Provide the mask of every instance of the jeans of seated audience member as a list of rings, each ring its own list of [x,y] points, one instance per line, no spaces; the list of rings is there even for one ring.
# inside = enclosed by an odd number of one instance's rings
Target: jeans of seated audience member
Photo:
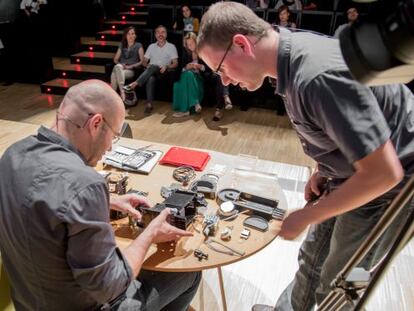
[[[102,307],[101,310],[117,310],[122,311],[131,310],[172,310],[183,311],[187,310],[193,298],[197,291],[201,278],[201,272],[177,273],[154,272],[142,270],[137,280],[133,281],[124,294],[119,297],[113,302]]]
[[[216,109],[220,109],[219,110],[223,109],[225,104],[224,99],[225,96],[229,96],[229,86],[227,86],[223,85],[223,84],[220,77],[216,75],[216,100],[217,102]]]
[[[181,72],[180,80],[174,83],[173,88],[173,111],[178,112],[189,112],[192,108],[198,104],[201,104],[204,94],[204,83],[203,79],[199,73],[190,70]]]
[[[122,88],[125,84],[125,80],[127,79],[131,79],[135,76],[135,71],[130,69],[124,69],[122,64],[116,64],[113,69],[112,73],[111,74],[111,87],[116,91],[118,87],[121,91]]]
[[[140,75],[136,81],[137,82],[139,86],[141,86],[145,85],[146,87],[146,91],[147,101],[152,103],[154,100],[155,95],[154,95],[156,80],[161,77],[167,74],[169,70],[166,70],[162,75],[160,72],[160,67],[156,65],[149,65],[145,71]]]
[[[357,209],[327,220],[320,224],[311,226],[305,239],[300,248],[298,258],[299,267],[294,279],[283,292],[277,301],[276,310],[280,311],[293,310],[298,311],[313,310],[315,303],[320,304],[331,290],[330,284],[356,251],[369,234],[389,205],[393,198],[386,194],[385,195]],[[362,262],[358,265],[368,270],[373,266],[385,255],[403,222],[414,208],[414,199],[404,209],[398,216]],[[348,305],[340,310],[353,310]]]

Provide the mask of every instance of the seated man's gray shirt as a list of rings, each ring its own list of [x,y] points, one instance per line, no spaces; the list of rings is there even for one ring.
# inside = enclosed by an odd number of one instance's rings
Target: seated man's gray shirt
[[[67,140],[51,130],[41,127],[37,135],[26,138],[10,147],[4,154],[0,161],[0,246],[1,256],[12,285],[12,297],[17,310],[91,310],[117,297],[127,289],[133,277],[131,269],[116,246],[113,231],[109,222],[109,198],[105,181],[94,169],[86,165],[85,159]]]
[[[406,173],[406,178],[414,172],[414,96],[406,86],[400,84],[372,87],[363,85],[353,79],[342,57],[338,40],[309,33],[293,33],[281,27],[279,47],[277,58],[277,92],[285,98],[285,104],[288,115],[301,141],[304,151],[318,163],[321,175],[337,180],[338,184],[355,173],[354,163],[375,151],[390,138]]]

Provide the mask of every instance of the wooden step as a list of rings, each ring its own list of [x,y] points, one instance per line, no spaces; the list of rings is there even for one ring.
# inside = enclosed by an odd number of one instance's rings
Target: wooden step
[[[81,43],[84,49],[89,51],[102,52],[115,52],[118,48],[120,42],[116,41],[111,41],[97,40],[93,37],[81,37]]]
[[[106,41],[116,41],[120,42],[122,40],[122,36],[123,32],[122,30],[103,30],[105,31],[101,31],[96,34],[96,38],[97,40]]]
[[[105,66],[100,65],[76,64],[72,64],[68,58],[52,58],[54,71],[57,77],[64,79],[80,79],[78,80],[95,79],[107,80],[110,78],[105,75]]]
[[[146,22],[146,21],[148,18],[148,12],[141,12],[129,11],[127,12],[119,12],[118,15],[118,20],[123,21],[141,21]]]
[[[83,81],[84,80],[70,79],[65,79],[57,78],[52,80],[51,80],[42,84],[41,83],[40,89],[41,87],[41,93],[60,95],[64,95],[70,87],[79,83]]]
[[[72,64],[81,64],[100,65],[104,65],[108,63],[111,63],[115,54],[116,53],[102,52],[96,52],[84,51],[72,55],[70,56],[70,60]]]
[[[122,2],[122,7],[123,9],[128,11],[132,10],[133,7],[134,9],[134,11],[143,11],[147,12],[149,7],[148,5],[135,2]]]
[[[104,24],[104,28],[112,30],[117,30],[115,29],[122,30],[128,27],[132,26],[136,28],[145,28],[147,24],[147,22],[145,21],[139,21],[121,20],[112,20],[108,21],[105,21]]]

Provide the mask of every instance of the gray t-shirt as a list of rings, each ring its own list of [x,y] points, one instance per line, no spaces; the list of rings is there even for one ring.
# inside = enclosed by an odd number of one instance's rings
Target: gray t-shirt
[[[135,42],[132,46],[128,48],[128,47],[123,48],[121,43],[118,48],[121,50],[121,55],[119,61],[122,64],[131,65],[135,64],[140,61],[139,54],[139,50],[142,46],[142,44],[138,42]]]
[[[286,110],[307,154],[319,163],[320,172],[325,176],[336,179],[347,179],[355,173],[353,163],[370,154],[390,138],[394,145],[407,175],[413,174],[414,168],[414,97],[408,88],[401,84],[373,87],[364,86],[352,78],[341,54],[338,40],[309,33],[293,33],[281,27],[279,44],[277,74],[278,72],[277,92],[285,97]]]
[[[133,277],[131,269],[115,244],[114,234],[109,221],[109,197],[105,180],[92,168],[86,165],[83,157],[67,140],[51,130],[41,127],[37,136],[31,136],[11,146],[4,154],[0,161],[0,248],[2,259],[12,285],[12,298],[17,310],[91,310],[117,297],[126,290]]]

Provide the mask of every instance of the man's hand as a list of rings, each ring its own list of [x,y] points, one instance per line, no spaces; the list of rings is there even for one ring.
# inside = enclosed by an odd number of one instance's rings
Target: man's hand
[[[315,171],[311,176],[307,183],[305,187],[304,196],[306,201],[312,201],[317,197],[322,196],[320,195],[324,192],[327,179],[324,177],[320,176],[318,171]]]
[[[133,194],[126,194],[124,195],[110,198],[110,207],[111,209],[125,213],[139,221],[141,218],[141,214],[135,208],[139,205],[144,205],[148,207],[150,207],[150,203],[149,202],[146,198]]]
[[[166,208],[154,219],[150,223],[144,232],[148,234],[152,237],[152,243],[159,243],[178,240],[180,237],[189,236],[193,236],[192,232],[182,230],[175,227],[169,224],[167,220],[170,214],[170,209]]]
[[[158,71],[162,74],[167,70],[167,66],[162,66],[161,68],[160,66],[160,71]]]
[[[282,226],[281,230],[278,235],[287,240],[292,240],[299,236],[307,227],[311,222],[309,210],[310,210],[308,203],[303,209],[297,210],[291,213],[283,220]]]

